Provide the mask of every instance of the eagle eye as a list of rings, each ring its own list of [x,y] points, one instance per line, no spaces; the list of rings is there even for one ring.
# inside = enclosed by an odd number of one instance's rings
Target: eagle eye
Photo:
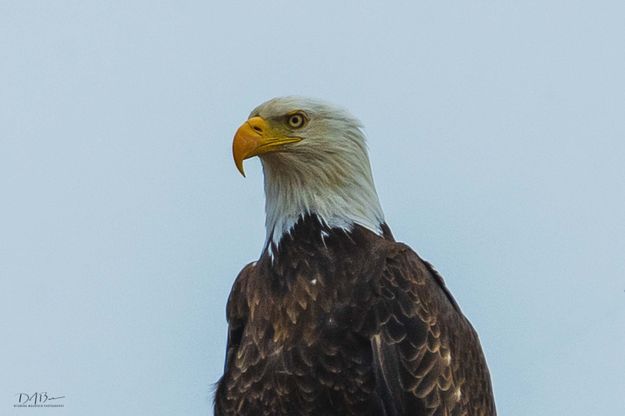
[[[288,124],[291,128],[298,129],[302,127],[303,127],[307,120],[306,116],[302,113],[301,112],[297,112],[297,113],[290,114],[287,119]]]

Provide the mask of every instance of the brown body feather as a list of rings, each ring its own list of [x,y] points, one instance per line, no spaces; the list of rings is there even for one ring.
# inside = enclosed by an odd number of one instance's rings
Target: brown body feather
[[[439,275],[407,246],[394,241],[386,226],[383,238],[357,225],[349,232],[324,227],[315,217],[307,216],[282,240],[272,259],[265,251],[257,263],[246,266],[236,279],[228,302],[227,313],[229,330],[225,372],[218,385],[215,397],[215,415],[450,415],[492,416],[496,414],[488,370],[477,335],[452,298]]]

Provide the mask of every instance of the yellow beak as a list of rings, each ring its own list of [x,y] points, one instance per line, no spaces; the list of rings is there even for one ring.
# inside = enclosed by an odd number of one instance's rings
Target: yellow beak
[[[284,145],[301,141],[301,138],[293,137],[273,137],[272,130],[266,121],[261,117],[256,116],[249,119],[240,126],[235,135],[233,141],[233,156],[235,164],[240,173],[244,176],[243,161],[254,156],[279,150]]]

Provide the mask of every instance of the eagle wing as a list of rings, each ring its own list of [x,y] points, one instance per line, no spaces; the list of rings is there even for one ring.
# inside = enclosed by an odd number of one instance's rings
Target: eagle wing
[[[384,404],[387,415],[453,415],[492,416],[496,415],[488,371],[477,334],[462,313],[446,288],[442,279],[435,270],[408,247],[402,244],[395,243],[395,247],[387,257],[379,282],[377,302],[371,307],[379,324],[378,329],[371,339],[378,393]]]
[[[244,294],[248,279],[254,269],[254,263],[248,263],[241,271],[235,280],[234,284],[228,299],[226,313],[228,324],[228,333],[226,351],[226,356],[224,366],[224,374],[221,379],[217,382],[217,390],[214,397],[215,403],[215,415],[229,414],[233,413],[234,409],[226,408],[229,405],[222,399],[229,394],[228,392],[229,386],[222,382],[229,372],[234,357],[239,349],[248,313],[248,309],[247,300]]]

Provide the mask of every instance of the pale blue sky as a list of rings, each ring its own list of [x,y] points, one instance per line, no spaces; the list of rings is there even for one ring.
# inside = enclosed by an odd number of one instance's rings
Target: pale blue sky
[[[253,107],[271,97],[288,94],[313,95],[347,107],[366,125],[375,177],[386,216],[396,236],[435,264],[480,334],[492,373],[500,415],[625,415],[625,7],[621,1],[527,1],[349,2],[35,1],[0,1],[0,334],[0,415],[33,414],[35,409],[12,409],[18,392],[41,391],[66,396],[64,409],[36,409],[49,415],[211,415],[211,387],[223,368],[226,329],[224,307],[232,282],[241,267],[258,256],[264,236],[262,177],[258,161],[247,162],[248,179],[240,177],[230,157],[231,136]]]

